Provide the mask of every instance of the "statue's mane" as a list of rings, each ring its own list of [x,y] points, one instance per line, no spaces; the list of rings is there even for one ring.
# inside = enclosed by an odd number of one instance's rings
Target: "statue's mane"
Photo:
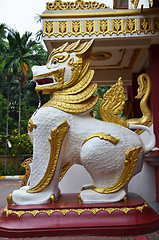
[[[72,75],[70,80],[66,83],[62,89],[53,92],[51,100],[44,105],[44,107],[51,106],[62,110],[69,113],[77,114],[86,112],[91,110],[96,104],[98,100],[98,96],[93,96],[93,95],[97,88],[97,84],[91,83],[92,79],[94,75],[94,70],[89,69],[90,64],[88,59],[92,49],[93,40],[81,44],[79,40],[78,41],[69,45],[68,43],[63,44],[62,46],[52,51],[49,57],[48,62],[50,61],[52,57],[56,54],[65,52],[68,53],[74,52],[79,59],[75,62],[72,68]]]
[[[94,40],[92,39],[91,41],[82,43],[81,44],[80,40],[77,41],[71,44],[70,44],[67,42],[61,46],[57,48],[53,49],[49,56],[48,61],[49,62],[51,58],[55,55],[59,53],[61,53],[65,52],[70,53],[74,52],[75,53],[77,57],[88,58],[88,56],[91,52],[92,50],[93,42]]]

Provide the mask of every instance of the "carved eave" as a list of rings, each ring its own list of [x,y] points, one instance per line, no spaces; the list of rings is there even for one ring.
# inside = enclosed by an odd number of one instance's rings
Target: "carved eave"
[[[80,39],[89,39],[94,38],[95,40],[93,51],[97,58],[91,60],[91,67],[96,70],[94,81],[101,85],[110,85],[115,83],[120,75],[121,77],[122,75],[125,86],[131,84],[132,73],[135,72],[141,71],[143,67],[146,67],[145,63],[148,56],[148,49],[151,44],[155,44],[159,42],[159,8],[130,9],[120,10],[112,9],[104,5],[93,2],[87,2],[86,6],[82,0],[77,0],[76,3],[65,3],[59,0],[57,0],[41,15],[43,22],[43,39],[49,52],[63,43],[67,41],[69,42]],[[104,74],[107,69],[107,76]],[[106,55],[110,56],[109,58],[105,57]]]

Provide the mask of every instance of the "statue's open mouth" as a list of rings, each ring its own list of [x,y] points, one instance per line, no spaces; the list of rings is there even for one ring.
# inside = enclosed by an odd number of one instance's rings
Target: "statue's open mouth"
[[[54,77],[46,77],[48,78],[44,78],[34,79],[38,85],[40,85],[53,84],[55,82],[53,78]]]

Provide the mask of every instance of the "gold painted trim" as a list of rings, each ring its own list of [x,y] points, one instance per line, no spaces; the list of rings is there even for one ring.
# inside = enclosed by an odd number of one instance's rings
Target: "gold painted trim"
[[[137,16],[154,15],[158,15],[158,8],[153,8],[149,9],[143,9],[142,13],[140,9],[130,10],[117,10],[108,12],[89,12],[85,11],[81,13],[77,12],[67,13],[43,13],[41,16],[42,19],[53,18],[51,19],[58,18],[62,18],[60,19],[66,18],[70,18],[74,19],[75,17],[78,18],[85,18],[87,15],[87,18],[92,17],[92,18],[97,17],[111,17],[128,16]]]
[[[8,195],[7,199],[8,205],[13,205],[12,194],[12,193]]]
[[[28,127],[27,128],[28,132],[32,132],[34,128],[36,129],[37,128],[37,124],[34,124],[33,120],[31,119],[29,119],[28,123]]]
[[[154,34],[154,33],[159,31],[159,30],[158,18],[156,18],[152,17],[148,18],[144,17],[146,18],[133,18],[123,19],[121,18],[115,19],[89,20],[67,21],[67,25],[71,24],[71,30],[69,31],[67,27],[64,26],[63,32],[62,32],[58,30],[57,33],[48,33],[49,31],[48,29],[44,27],[43,37],[44,36],[48,35],[46,36],[50,37],[50,34],[54,36],[55,37],[67,35],[69,38],[73,35],[77,36],[79,35],[84,36],[86,35],[91,36],[95,34],[97,36],[101,34],[102,36],[108,35],[112,36],[114,34],[118,35],[121,34],[125,35],[127,34],[131,34],[131,35],[135,34],[139,35],[142,33],[146,34],[149,33]],[[83,21],[84,27],[83,32],[81,26]],[[112,30],[110,31],[109,25],[111,25]],[[54,22],[56,26],[57,24],[58,26],[58,22]],[[72,27],[75,23],[77,26]],[[50,25],[52,22],[54,21],[50,21]]]
[[[23,179],[21,186],[21,187],[26,186],[30,175],[31,170],[29,164],[30,163],[32,163],[33,157],[31,157],[22,162],[21,166],[25,168],[25,172],[26,171],[24,176]]]
[[[55,195],[53,193],[50,197],[50,202],[53,203],[55,202]]]
[[[112,136],[109,134],[102,132],[97,133],[93,134],[86,138],[82,145],[84,145],[84,143],[85,143],[89,140],[95,137],[97,137],[101,139],[102,140],[103,139],[108,141],[114,144],[115,145],[118,143],[119,139],[119,137],[116,137],[116,138]]]
[[[133,172],[140,153],[140,150],[143,148],[140,146],[135,148],[129,149],[128,149],[125,155],[126,160],[125,161],[125,166],[122,174],[118,181],[113,185],[109,187],[105,188],[99,187],[92,187],[91,189],[99,193],[104,194],[113,193],[118,191],[128,183],[131,177]]]
[[[62,168],[60,175],[59,182],[61,181],[66,173],[74,163],[65,162]]]
[[[46,11],[50,11],[63,10],[79,10],[83,9],[81,10],[94,9],[100,9],[109,8],[103,3],[99,4],[98,2],[94,1],[84,2],[86,1],[81,0],[77,0],[74,2],[63,2],[60,0],[56,0],[53,2],[47,2],[46,5]]]
[[[144,203],[144,204],[140,206],[135,207],[131,207],[113,208],[97,208],[75,209],[58,209],[42,210],[24,211],[16,211],[10,210],[6,207],[3,212],[5,212],[6,216],[7,217],[12,214],[16,214],[19,218],[25,214],[32,214],[35,218],[38,213],[44,213],[48,215],[49,216],[54,213],[58,212],[62,214],[64,217],[67,213],[72,212],[74,212],[78,214],[79,216],[83,213],[86,212],[90,212],[94,214],[95,216],[98,212],[103,211],[107,212],[105,213],[111,214],[115,211],[119,211],[125,213],[123,214],[128,214],[128,212],[132,210],[136,210],[142,212],[144,208],[148,208],[149,206],[145,200]]]
[[[67,121],[65,121],[55,129],[53,130],[51,130],[51,135],[49,139],[50,144],[51,146],[50,157],[48,165],[45,173],[44,176],[39,183],[35,186],[26,191],[29,193],[37,193],[43,191],[50,183],[55,173],[56,167],[58,162],[59,156],[64,138],[69,128]]]

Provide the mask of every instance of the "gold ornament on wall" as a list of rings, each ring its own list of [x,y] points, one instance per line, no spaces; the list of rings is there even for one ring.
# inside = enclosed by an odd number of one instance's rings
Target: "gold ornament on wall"
[[[150,31],[151,31],[151,19],[149,18],[141,18],[140,21],[140,31],[146,33]]]
[[[85,23],[85,33],[89,35],[89,36],[93,34],[94,32],[95,34],[95,20],[86,20]]]
[[[127,34],[129,32],[131,34],[135,33],[137,30],[137,22],[135,18],[131,18],[133,19],[127,19],[125,20],[126,30]]]
[[[102,35],[106,35],[104,34],[109,33],[109,20],[99,20],[98,23],[98,29],[99,33],[101,33]]]
[[[43,36],[47,36],[46,35],[49,37],[52,35],[54,35],[54,31],[55,25],[54,27],[55,23],[52,21],[45,21],[44,24]]]
[[[47,11],[64,10],[78,10],[83,9],[81,10],[94,9],[103,9],[108,8],[104,3],[100,4],[98,2],[94,1],[90,2],[92,1],[86,2],[82,0],[77,0],[74,2],[63,2],[60,0],[56,0],[53,2],[47,2],[46,5],[46,9]]]
[[[71,21],[71,32],[74,33],[75,37],[76,36],[82,33],[80,32],[82,31],[81,28],[81,21]]]
[[[113,33],[116,33],[117,35],[123,32],[123,19],[113,19],[112,22],[112,29]]]

